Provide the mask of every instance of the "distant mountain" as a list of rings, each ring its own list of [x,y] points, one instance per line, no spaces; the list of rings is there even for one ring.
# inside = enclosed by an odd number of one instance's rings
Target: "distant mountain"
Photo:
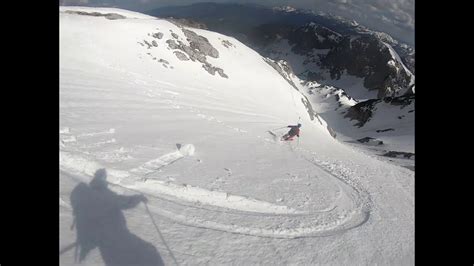
[[[394,39],[388,34],[371,30],[355,21],[314,11],[296,9],[288,6],[270,8],[265,6],[242,4],[199,3],[187,6],[167,7],[151,10],[148,14],[156,17],[179,19],[192,22],[213,31],[232,36],[250,47],[268,59],[267,61],[294,87],[305,93],[308,101],[337,134],[354,139],[367,137],[384,139],[386,144],[401,147],[406,151],[413,151],[415,84],[415,49]],[[409,137],[399,141],[393,141],[398,133]]]
[[[294,29],[311,22],[330,29],[342,35],[357,35],[364,34],[372,35],[381,40],[393,46],[409,69],[414,73],[414,49],[408,45],[400,43],[385,33],[370,30],[353,20],[348,20],[338,16],[334,16],[318,12],[297,9],[287,6],[271,8],[263,6],[251,4],[232,4],[210,3],[197,3],[186,6],[176,6],[164,7],[152,10],[146,13],[153,16],[162,17],[190,18],[203,23],[211,30],[237,37],[241,41],[247,44],[254,44],[259,41],[258,37],[254,34],[269,28],[274,29],[278,26],[282,26],[286,29],[290,28]]]

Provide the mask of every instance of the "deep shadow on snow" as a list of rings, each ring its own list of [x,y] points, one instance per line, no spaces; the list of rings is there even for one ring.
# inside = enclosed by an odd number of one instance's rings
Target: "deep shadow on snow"
[[[133,234],[128,230],[124,214],[121,211],[125,209],[133,208],[141,202],[146,202],[146,198],[142,195],[127,196],[119,195],[108,188],[108,184],[106,180],[107,174],[105,169],[97,170],[93,179],[89,184],[81,183],[76,186],[72,192],[70,198],[73,209],[74,219],[72,228],[76,228],[77,237],[75,249],[75,257],[76,261],[81,262],[85,259],[89,252],[95,248],[99,248],[102,258],[106,265],[164,265],[160,254],[152,244],[145,241]]]

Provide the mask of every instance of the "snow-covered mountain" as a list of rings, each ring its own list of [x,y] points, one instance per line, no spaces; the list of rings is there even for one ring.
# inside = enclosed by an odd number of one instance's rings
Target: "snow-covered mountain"
[[[411,89],[415,82],[415,77],[406,66],[390,44],[384,42],[372,35],[343,35],[330,29],[311,22],[284,34],[279,31],[273,32],[274,36],[267,37],[273,40],[258,49],[262,54],[271,58],[285,60],[291,65],[297,75],[301,78],[308,81],[316,81],[328,85],[342,87],[351,97],[365,99],[358,94],[365,93],[365,97],[374,98],[394,97],[412,93]]]
[[[344,18],[306,10],[299,10],[287,6],[272,8],[255,5],[237,4],[200,3],[187,6],[165,7],[150,11],[152,15],[191,21],[195,24],[199,21],[201,27],[232,36],[243,42],[263,56],[275,61],[282,62],[296,78],[289,83],[305,85],[299,90],[305,93],[311,103],[320,103],[324,101],[327,107],[320,109],[321,104],[312,105],[343,140],[355,143],[373,154],[383,155],[397,153],[405,153],[414,154],[414,130],[415,74],[414,48],[399,42],[386,33],[374,31]],[[374,147],[357,139],[371,138],[378,143],[385,143]],[[413,168],[414,156],[408,156],[409,160],[395,161]],[[411,106],[397,104],[408,98]],[[371,120],[380,122],[365,123]]]
[[[400,56],[405,65],[414,73],[414,48],[408,45],[398,41],[386,33],[372,30],[352,20],[348,20],[342,17],[315,11],[300,9],[296,9],[290,6],[284,6],[272,8],[253,4],[219,3],[199,3],[188,5],[162,7],[146,12],[150,15],[160,17],[186,18],[202,22],[208,29],[236,37],[239,40],[256,49],[264,42],[273,40],[277,36],[281,37],[291,31],[312,23],[322,27],[327,28],[342,35],[353,36],[364,36],[369,35],[392,46]]]
[[[335,105],[347,111],[358,103],[339,89],[301,80],[286,62],[264,57],[235,38],[207,30],[186,27],[177,20],[169,21],[134,12],[108,8],[60,7],[60,260],[62,265],[76,264],[99,265],[117,262],[132,264],[212,264],[414,264],[414,172],[357,150],[349,144],[341,141],[324,113]],[[280,137],[288,129],[277,129],[299,122],[303,125],[299,141],[281,142],[266,131],[273,129]],[[375,108],[391,108],[382,101],[374,103]],[[365,125],[378,124],[377,116],[372,116]],[[149,200],[146,205],[141,203],[144,196]],[[347,115],[359,119],[348,111]]]

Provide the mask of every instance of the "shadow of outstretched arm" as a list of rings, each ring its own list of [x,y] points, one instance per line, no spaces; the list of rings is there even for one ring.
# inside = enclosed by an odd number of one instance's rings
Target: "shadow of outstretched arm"
[[[135,195],[131,196],[117,195],[117,200],[120,209],[130,209],[135,207],[140,203],[142,202],[147,203],[148,200],[147,199],[144,195]]]

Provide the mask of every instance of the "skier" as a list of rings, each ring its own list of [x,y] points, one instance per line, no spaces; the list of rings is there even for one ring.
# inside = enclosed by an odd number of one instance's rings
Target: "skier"
[[[293,140],[294,136],[297,136],[299,138],[300,129],[301,125],[299,122],[296,126],[294,125],[289,125],[286,127],[291,128],[289,132],[283,136],[282,137],[281,139],[285,141],[289,141]]]

